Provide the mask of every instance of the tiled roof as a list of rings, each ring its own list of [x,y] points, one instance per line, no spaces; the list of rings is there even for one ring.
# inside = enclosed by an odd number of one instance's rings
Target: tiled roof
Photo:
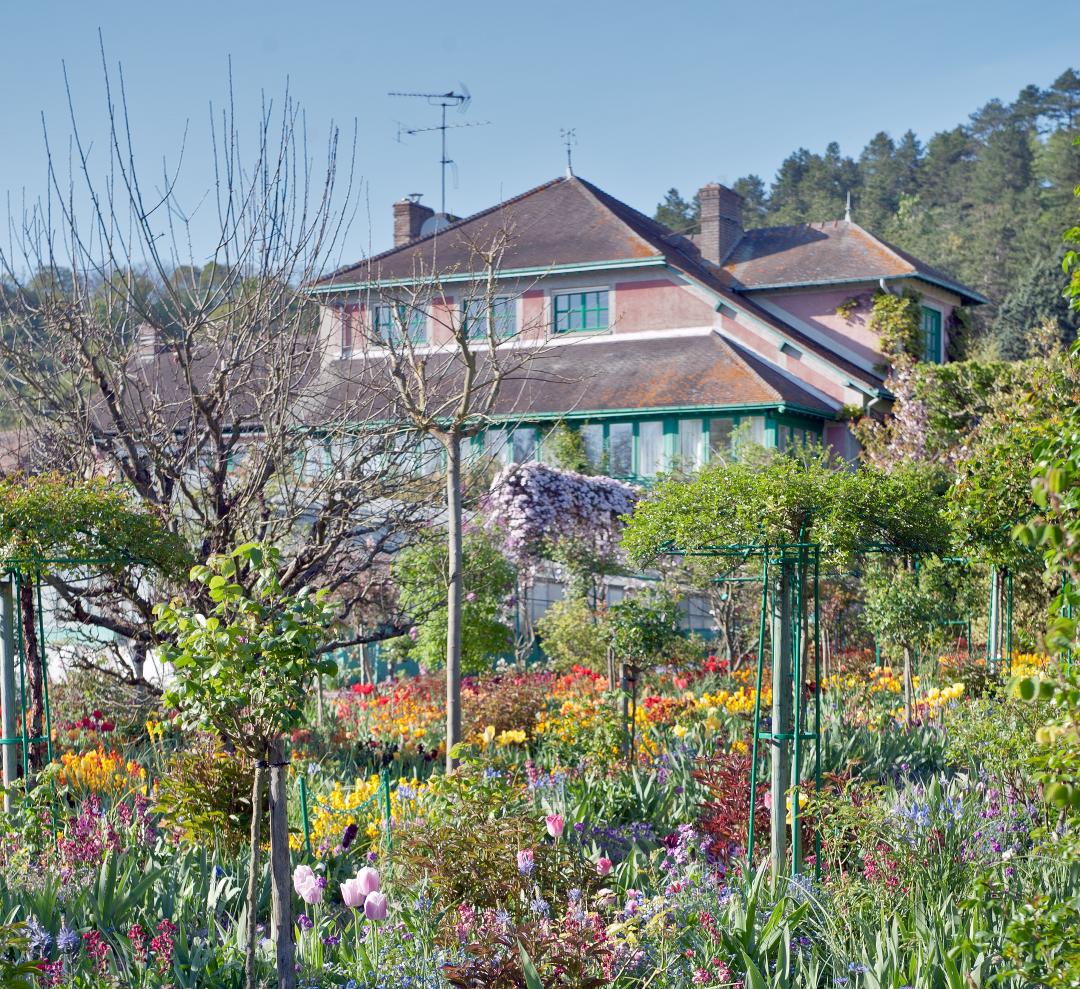
[[[919,277],[953,290],[969,303],[986,302],[980,294],[964,286],[947,274],[878,238],[850,220],[756,229],[745,232],[722,267],[737,290],[749,290],[793,286],[816,285],[888,278]]]
[[[436,270],[442,274],[477,270],[476,245],[487,248],[500,232],[506,231],[506,249],[499,262],[502,269],[542,269],[557,265],[582,264],[638,258],[655,258],[661,253],[656,246],[609,209],[605,209],[582,180],[572,176],[556,179],[479,213],[463,219],[438,232],[381,253],[352,266],[345,267],[320,280],[319,285],[421,278]]]
[[[495,415],[511,417],[543,416],[694,407],[707,408],[790,405],[832,419],[837,407],[715,332],[693,335],[608,336],[549,346],[502,383]],[[321,395],[320,408],[309,407],[308,414],[311,423],[333,420],[341,409],[352,407],[364,394],[385,388],[386,371],[378,359],[333,362],[313,391]],[[443,363],[447,356],[430,356],[448,396],[453,390]],[[481,366],[477,378],[483,382],[487,372]]]

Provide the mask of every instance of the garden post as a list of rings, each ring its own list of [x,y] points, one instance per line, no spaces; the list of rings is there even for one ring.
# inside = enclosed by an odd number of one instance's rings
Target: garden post
[[[463,574],[463,547],[462,543],[463,511],[461,483],[461,459],[460,436],[454,431],[444,440],[447,461],[446,482],[448,542],[446,688],[446,772],[453,772],[458,763],[452,754],[454,747],[461,739],[461,673]]]
[[[781,548],[780,574],[774,599],[772,641],[772,712],[770,733],[771,757],[771,855],[773,876],[777,877],[782,873],[786,859],[787,841],[787,819],[786,798],[791,782],[791,769],[790,738],[778,737],[791,734],[793,688],[792,681],[792,606],[793,562],[787,558],[785,550]]]
[[[272,917],[278,976],[278,989],[295,989],[296,981],[293,935],[291,869],[288,831],[287,790],[287,764],[285,760],[283,741],[279,738],[269,749],[269,777],[270,844],[272,887]]]
[[[251,843],[247,888],[247,923],[245,953],[245,989],[256,989],[256,978],[257,922],[260,869],[260,848],[263,789],[266,763],[264,759],[257,759],[254,764],[252,796]]]
[[[2,775],[5,788],[11,786],[17,778],[17,754],[14,746],[6,741],[15,738],[16,728],[16,681],[15,676],[16,654],[14,638],[14,602],[11,578],[7,577],[0,582],[0,713],[0,726],[5,742],[2,746]],[[11,796],[5,792],[4,801],[5,814],[11,811]]]

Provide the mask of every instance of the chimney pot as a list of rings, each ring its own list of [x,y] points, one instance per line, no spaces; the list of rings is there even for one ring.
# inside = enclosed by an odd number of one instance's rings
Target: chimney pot
[[[742,224],[742,197],[730,189],[717,183],[709,183],[699,190],[701,233],[697,240],[702,256],[713,264],[721,264],[740,240],[744,232]]]
[[[399,247],[419,237],[422,226],[425,221],[434,215],[433,208],[420,204],[419,200],[421,194],[413,193],[402,200],[393,204],[394,230],[394,246]]]

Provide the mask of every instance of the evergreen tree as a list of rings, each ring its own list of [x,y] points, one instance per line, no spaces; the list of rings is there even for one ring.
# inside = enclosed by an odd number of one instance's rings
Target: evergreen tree
[[[677,188],[672,187],[666,192],[664,199],[657,205],[653,219],[677,233],[695,233],[700,231],[700,205],[696,194],[689,202],[682,197]]]
[[[1080,312],[1071,309],[1063,294],[1060,250],[1038,258],[1027,266],[1020,280],[1005,298],[1000,307],[992,331],[1002,358],[1015,361],[1036,355],[1034,333],[1049,320],[1056,322],[1058,331],[1058,342],[1065,347],[1074,340],[1080,320]]]
[[[765,183],[757,174],[752,174],[739,179],[733,184],[732,189],[743,198],[743,223],[745,228],[749,229],[765,225],[768,214],[768,197]]]

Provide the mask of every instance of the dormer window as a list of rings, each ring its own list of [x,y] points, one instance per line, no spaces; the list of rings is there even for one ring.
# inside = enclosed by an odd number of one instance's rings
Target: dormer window
[[[371,316],[373,334],[376,339],[392,343],[401,343],[404,339],[403,333],[407,333],[409,341],[413,343],[424,343],[427,337],[426,314],[423,310],[403,304],[379,304],[372,307]]]
[[[607,289],[561,294],[553,296],[553,327],[556,334],[562,333],[605,330],[609,325],[609,306]]]
[[[491,299],[477,298],[464,300],[462,311],[465,331],[468,339],[475,340],[487,339],[489,334],[488,327],[489,308],[494,321],[494,338],[504,339],[514,336],[517,330],[516,309],[516,299],[509,296],[499,296]]]

